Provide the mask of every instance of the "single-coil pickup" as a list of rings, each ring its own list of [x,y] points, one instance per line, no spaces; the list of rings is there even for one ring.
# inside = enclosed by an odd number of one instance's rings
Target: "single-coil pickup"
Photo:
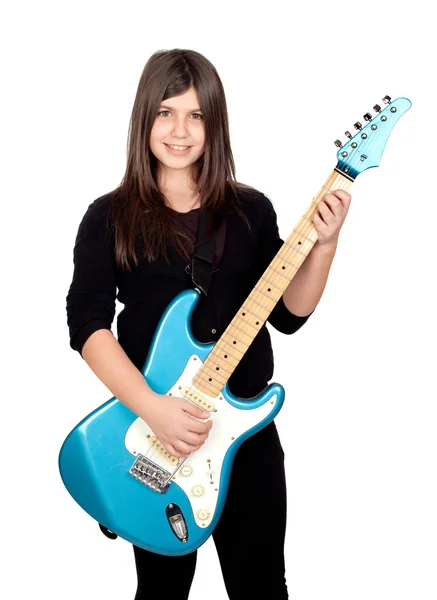
[[[179,463],[180,459],[169,454],[165,449],[161,442],[154,436],[150,436],[148,439],[149,443],[153,448],[155,450],[172,465],[176,465]]]
[[[212,402],[208,400],[201,394],[195,391],[188,387],[182,387],[180,391],[182,396],[188,400],[192,402],[201,408],[209,412],[213,412],[215,407]]]

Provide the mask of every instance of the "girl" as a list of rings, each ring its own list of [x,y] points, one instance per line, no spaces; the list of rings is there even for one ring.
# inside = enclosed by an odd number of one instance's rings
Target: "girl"
[[[154,393],[141,373],[158,321],[171,300],[181,291],[193,286],[187,270],[193,251],[200,208],[204,206],[208,219],[207,237],[216,232],[212,285],[207,295],[201,294],[191,319],[191,329],[199,342],[217,341],[283,243],[280,238],[273,205],[264,194],[251,187],[237,182],[230,142],[226,101],[221,81],[213,65],[203,55],[191,50],[178,49],[155,52],[146,64],[139,83],[130,123],[126,172],[120,186],[91,203],[80,224],[74,249],[74,274],[67,298],[67,314],[71,345],[113,394],[146,422],[171,455],[183,458],[206,443],[212,424],[208,414],[184,399]],[[274,421],[244,442],[235,456],[226,503],[213,536],[229,598],[235,600],[263,597],[279,600],[288,597],[285,575],[284,542],[286,519],[286,498],[284,455]],[[268,318],[269,323],[284,334],[292,334],[306,322],[322,295],[351,198],[347,192],[339,190],[326,194],[313,216],[319,239]],[[197,552],[173,558],[133,547],[139,584],[135,600],[161,596],[179,600],[187,599],[195,570]],[[273,356],[269,332],[264,324],[228,381],[231,392],[241,398],[250,398],[262,392],[273,375]],[[124,306],[117,319],[118,341],[111,332],[116,297]],[[260,485],[259,471],[268,473],[268,483]],[[259,136],[248,143],[262,143]]]

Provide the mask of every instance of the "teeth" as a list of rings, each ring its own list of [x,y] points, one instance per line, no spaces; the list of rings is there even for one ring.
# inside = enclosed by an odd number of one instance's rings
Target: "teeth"
[[[188,148],[190,146],[175,146],[168,144],[167,144],[169,147],[177,150],[184,150]]]

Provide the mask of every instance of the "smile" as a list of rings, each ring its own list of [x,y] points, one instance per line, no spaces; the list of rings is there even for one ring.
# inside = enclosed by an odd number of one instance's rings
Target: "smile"
[[[167,146],[173,149],[178,150],[185,150],[192,146],[179,146],[175,145],[165,144]]]

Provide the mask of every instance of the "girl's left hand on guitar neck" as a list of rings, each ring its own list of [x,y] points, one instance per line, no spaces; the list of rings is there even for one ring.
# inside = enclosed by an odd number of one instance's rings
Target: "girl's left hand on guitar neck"
[[[314,226],[318,234],[318,238],[314,246],[313,250],[329,253],[335,253],[338,241],[340,231],[348,212],[351,200],[351,195],[347,192],[343,190],[335,190],[331,193],[327,193],[319,203],[313,215],[313,220]]]

